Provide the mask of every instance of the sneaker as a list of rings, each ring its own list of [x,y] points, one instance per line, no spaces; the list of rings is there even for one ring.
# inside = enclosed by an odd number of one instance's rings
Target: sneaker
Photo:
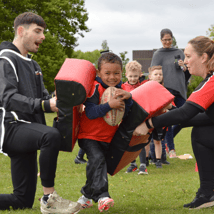
[[[49,214],[53,213],[62,214],[74,214],[78,213],[81,209],[81,204],[77,203],[78,202],[73,202],[69,200],[64,199],[57,194],[55,190],[52,194],[50,194],[48,199],[46,203],[43,199],[43,197],[40,201],[40,205],[41,213],[44,214]]]
[[[169,165],[171,163],[166,160],[162,160],[161,163],[165,165]]]
[[[84,164],[88,162],[84,159],[82,158],[81,158],[78,156],[76,156],[75,161],[74,159],[75,164]]]
[[[82,208],[82,209],[89,208],[92,206],[93,206],[92,199],[90,199],[86,198],[83,194],[78,200],[77,202],[81,204]]]
[[[150,164],[156,164],[156,163],[154,159],[151,159],[150,162]]]
[[[208,207],[214,206],[214,195],[210,196],[212,197],[207,197],[203,194],[199,193],[196,193],[196,196],[191,203],[185,204],[183,206],[184,208],[195,209],[207,208]]]
[[[155,164],[156,166],[156,168],[162,168],[162,165],[161,160],[157,160]]]
[[[107,211],[108,209],[114,205],[114,200],[108,197],[102,197],[104,198],[100,198],[98,202],[98,208],[101,213],[103,210]]]
[[[137,165],[138,164],[133,163],[135,164],[132,163],[127,169],[126,173],[128,173],[133,172],[138,170]]]
[[[147,175],[148,173],[146,167],[143,165],[142,164],[139,168],[138,176],[139,175],[143,174]]]
[[[169,154],[169,158],[177,158],[175,150],[170,150]]]

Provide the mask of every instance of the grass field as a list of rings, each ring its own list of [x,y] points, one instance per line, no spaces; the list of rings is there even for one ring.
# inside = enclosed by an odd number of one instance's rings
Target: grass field
[[[124,213],[137,214],[176,214],[187,213],[196,214],[214,213],[214,208],[210,208],[199,210],[189,210],[183,208],[183,204],[192,201],[199,186],[198,174],[195,170],[195,159],[184,160],[167,158],[171,165],[164,165],[162,169],[158,169],[153,165],[148,166],[148,175],[138,175],[137,172],[126,174],[126,167],[114,176],[109,176],[109,191],[116,204],[105,213],[114,214],[120,214]],[[80,191],[85,182],[85,169],[86,165],[78,165],[74,164],[74,159],[78,152],[78,145],[76,145],[72,153],[66,152],[60,152],[58,162],[56,177],[56,183],[55,187],[57,191],[62,197],[76,201],[81,196]],[[0,193],[12,193],[12,185],[10,175],[10,165],[9,158],[1,154],[0,155],[1,170],[0,179]],[[175,143],[177,155],[190,154],[194,157],[191,146],[191,128],[184,128],[175,139]],[[38,179],[38,185],[33,208],[34,209],[10,211],[0,211],[0,213],[7,214],[5,213],[34,214],[40,213],[39,198],[43,195],[40,179]],[[95,205],[87,210],[82,211],[79,213],[92,214],[96,214],[100,213],[97,208],[97,204],[93,204]],[[46,118],[49,126],[52,125],[54,114],[49,114]],[[139,166],[139,157],[137,160]]]

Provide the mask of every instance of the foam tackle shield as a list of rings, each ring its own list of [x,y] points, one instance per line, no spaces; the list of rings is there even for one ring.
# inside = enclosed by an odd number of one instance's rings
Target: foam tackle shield
[[[127,116],[123,120],[120,125],[111,142],[109,151],[107,155],[107,170],[110,175],[114,175],[134,160],[135,160],[141,151],[141,149],[149,143],[150,139],[150,133],[144,136],[133,136],[133,132],[137,126],[147,119],[154,116],[161,114],[161,110],[173,101],[174,97],[170,92],[157,82],[153,81],[149,81],[135,89],[131,92],[133,100],[133,104]]]
[[[66,59],[57,75],[56,74],[55,81],[56,90],[57,98],[57,106],[59,107],[68,108],[71,106],[76,106],[82,104],[86,99],[91,89],[94,80],[96,76],[96,69],[92,63],[86,60],[74,59]]]
[[[66,59],[58,73],[55,78],[55,82],[57,101],[57,106],[59,110],[57,118],[54,119],[54,127],[58,128],[58,129],[63,137],[63,140],[61,150],[64,151],[72,151],[76,141],[79,128],[79,122],[82,110],[82,104],[86,99],[92,87],[93,82],[96,76],[96,69],[92,63],[86,60],[74,59]]]

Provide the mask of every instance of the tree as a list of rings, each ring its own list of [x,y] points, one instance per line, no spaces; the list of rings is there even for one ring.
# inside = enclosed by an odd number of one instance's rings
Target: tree
[[[214,40],[214,25],[211,25],[210,29],[209,27],[208,30],[206,33],[208,36],[209,37],[213,40]]]
[[[89,30],[85,23],[88,19],[88,14],[86,9],[84,8],[85,4],[84,0],[42,0],[44,1],[36,0],[24,0],[20,1],[14,0],[0,0],[0,30],[1,28],[0,40],[3,41],[3,40],[12,41],[14,36],[13,28],[13,24],[15,17],[21,13],[29,11],[34,12],[42,16],[45,21],[47,25],[47,31],[57,39],[63,46],[67,55],[70,57],[72,56],[72,52],[75,46],[77,46],[78,35],[83,37],[83,31],[88,32]]]
[[[203,79],[202,77],[198,76],[192,75],[190,81],[190,82],[187,89],[187,96],[188,98],[191,94]]]
[[[107,40],[103,40],[102,44],[101,45],[103,51],[108,50],[109,50],[108,43],[107,45]]]
[[[173,42],[172,43],[173,47],[178,48],[177,43],[177,42],[174,36],[173,37]]]
[[[15,18],[20,14],[24,12],[33,12],[42,16],[48,26],[45,32],[46,39],[41,46],[38,53],[34,54],[33,58],[38,62],[43,72],[44,83],[46,87],[50,92],[54,90],[54,78],[62,65],[66,57],[71,58],[74,47],[78,45],[77,42],[78,38],[77,35],[83,36],[83,31],[88,32],[89,30],[85,23],[88,19],[88,14],[84,6],[84,0],[42,0],[44,1],[36,0],[24,0],[20,1],[14,0],[0,0],[0,27],[1,31],[0,38],[0,42],[5,40],[8,41],[12,41],[14,37],[14,33],[13,24]]]
[[[101,54],[100,55],[100,50],[95,50],[91,52],[87,51],[88,52],[83,52],[80,50],[76,51],[74,51],[73,54],[73,58],[82,59],[84,59],[90,61],[97,69],[98,67],[98,60]]]
[[[125,82],[127,81],[127,79],[125,75],[125,67],[128,62],[129,62],[129,58],[126,58],[126,54],[129,52],[125,51],[120,53],[119,52],[122,61],[123,69],[122,77],[122,81]]]
[[[64,50],[62,44],[59,43],[57,37],[53,37],[49,32],[46,34],[46,38],[41,45],[38,52],[35,55],[34,53],[32,59],[36,60],[42,69],[44,82],[45,86],[48,90],[49,92],[53,92],[55,89],[54,79],[61,67],[65,60],[65,59],[69,57],[66,55]]]

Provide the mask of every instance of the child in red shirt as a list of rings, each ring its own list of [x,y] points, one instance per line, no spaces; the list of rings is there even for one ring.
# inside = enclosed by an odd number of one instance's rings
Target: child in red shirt
[[[127,62],[126,69],[126,76],[128,80],[128,81],[123,84],[123,89],[129,92],[133,90],[138,87],[144,83],[148,81],[149,80],[145,80],[145,76],[141,73],[142,68],[141,64],[140,64],[135,60],[128,63]]]
[[[128,81],[123,84],[123,89],[130,92],[144,83],[148,81],[149,80],[145,80],[145,76],[141,73],[142,68],[141,64],[134,60],[126,64],[126,76],[128,80]],[[146,156],[150,155],[149,154],[149,145],[148,145],[142,149],[140,155],[139,153],[140,162],[139,173],[137,174],[148,174],[146,167]],[[136,160],[133,160],[130,165],[127,169],[126,173],[128,173],[133,172],[138,170],[136,162]],[[147,153],[146,155],[146,151],[148,151]],[[148,157],[147,160],[148,162]]]
[[[106,113],[112,109],[119,109],[121,110],[125,108],[125,115],[133,104],[130,93],[121,89],[122,81],[121,82],[122,74],[122,61],[118,56],[110,52],[101,55],[98,61],[98,67],[97,76],[95,80],[89,96],[85,102],[85,109],[82,114],[80,122],[80,127],[78,137],[78,144],[87,154],[88,161],[86,169],[86,178],[87,176],[86,184],[82,187],[81,192],[83,195],[79,198],[78,202],[82,205],[83,209],[93,206],[92,201],[98,202],[98,208],[101,212],[104,210],[108,210],[110,206],[113,206],[114,202],[110,196],[108,190],[108,181],[107,172],[106,155],[111,141],[119,126],[111,126],[106,123],[103,118],[106,114]],[[113,98],[108,103],[100,104],[103,92],[110,86],[118,88]],[[117,97],[121,95],[121,99]]]

